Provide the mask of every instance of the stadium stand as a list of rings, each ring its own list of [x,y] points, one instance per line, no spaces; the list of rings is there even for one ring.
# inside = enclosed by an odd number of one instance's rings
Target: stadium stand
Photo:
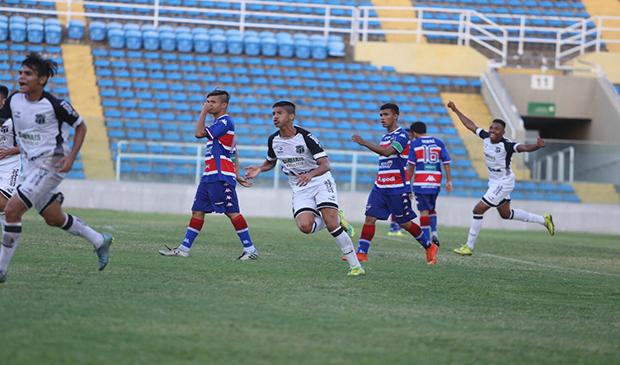
[[[157,30],[131,23],[120,24],[104,23],[98,34],[90,23],[88,34],[93,43],[92,52],[113,158],[117,156],[117,143],[122,140],[138,141],[124,146],[128,152],[158,154],[161,158],[144,157],[134,159],[122,164],[122,176],[137,179],[185,181],[195,173],[195,162],[170,159],[169,155],[196,155],[194,147],[148,145],[150,141],[173,142],[196,142],[193,133],[195,119],[206,91],[219,87],[229,90],[234,95],[230,111],[237,123],[238,145],[264,145],[267,137],[273,130],[269,117],[271,104],[277,99],[290,99],[299,105],[298,122],[313,131],[330,150],[360,150],[349,138],[354,131],[371,140],[378,140],[383,131],[377,121],[377,107],[384,102],[393,101],[400,104],[404,125],[420,119],[429,125],[429,133],[443,137],[454,158],[455,196],[479,196],[486,188],[486,182],[479,178],[441,100],[440,91],[479,92],[480,82],[474,78],[400,74],[391,67],[378,68],[370,64],[350,61],[338,54],[331,53],[327,47],[315,54],[311,46],[300,52],[296,42],[291,52],[290,44],[277,42],[283,35],[247,32],[242,36],[237,32],[208,29],[209,45],[200,47],[201,31],[188,32],[182,27],[161,27]],[[521,184],[513,195],[516,199],[549,200],[574,202],[579,201],[570,184],[527,181]],[[9,61],[18,62],[25,52],[33,50],[53,55],[62,62],[59,47],[41,44],[23,43],[26,39],[19,38],[4,43]],[[361,155],[357,161],[360,165],[356,182],[358,189],[368,188],[374,181],[376,158]],[[346,187],[351,183],[350,156],[334,153],[332,157],[337,180]],[[67,98],[63,68],[49,90]],[[241,147],[241,159],[262,159],[265,151],[245,150]],[[72,22],[68,34],[76,34],[70,39],[78,39],[85,34],[80,22]],[[11,69],[2,71],[2,80],[15,81],[15,62]],[[70,177],[83,178],[81,161]],[[290,33],[286,39],[312,39],[306,35]],[[148,39],[149,33],[157,31],[159,43]],[[215,41],[217,34],[225,37],[219,44]],[[265,39],[276,37],[275,45]],[[280,49],[288,45],[288,52]]]

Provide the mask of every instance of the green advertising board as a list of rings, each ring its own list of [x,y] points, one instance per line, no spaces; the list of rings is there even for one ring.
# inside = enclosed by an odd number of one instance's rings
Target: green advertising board
[[[556,109],[554,103],[536,102],[528,102],[528,116],[542,116],[551,117],[555,116]]]

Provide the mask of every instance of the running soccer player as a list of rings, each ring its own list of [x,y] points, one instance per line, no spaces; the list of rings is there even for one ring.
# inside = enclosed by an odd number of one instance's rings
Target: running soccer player
[[[510,200],[510,194],[515,186],[515,176],[511,169],[511,158],[514,153],[533,152],[545,146],[544,139],[538,138],[536,144],[526,144],[516,143],[504,138],[505,130],[505,122],[500,119],[494,119],[491,123],[488,132],[479,127],[459,110],[454,102],[450,101],[447,105],[458,117],[465,127],[474,133],[483,140],[483,150],[486,164],[489,174],[488,190],[473,209],[473,218],[466,243],[453,251],[461,255],[472,255],[477,238],[481,228],[484,213],[491,208],[496,208],[503,219],[515,220],[539,224],[547,228],[548,232],[553,236],[555,231],[552,216],[548,213],[542,216],[519,209],[511,209]]]
[[[266,159],[261,166],[251,166],[246,168],[246,179],[253,179],[263,172],[273,169],[276,165],[277,160],[283,161],[283,171],[289,178],[289,184],[293,192],[293,215],[300,231],[306,234],[312,234],[326,228],[335,239],[350,267],[348,276],[355,276],[364,275],[365,271],[357,259],[350,235],[353,235],[352,226],[347,223],[338,205],[336,184],[330,172],[329,160],[318,139],[306,130],[294,125],[296,108],[293,103],[286,101],[281,101],[274,104],[272,108],[273,123],[278,130],[269,137],[267,155]]]
[[[215,90],[208,94],[196,125],[195,134],[196,138],[207,138],[205,154],[205,169],[195,195],[191,217],[183,241],[176,248],[169,248],[158,250],[162,256],[171,256],[188,257],[192,246],[203,226],[206,213],[223,213],[229,218],[237,233],[243,247],[243,251],[237,259],[243,261],[254,260],[258,259],[258,252],[252,241],[247,223],[240,211],[236,190],[237,181],[243,186],[251,185],[238,175],[235,140],[235,128],[233,120],[227,113],[230,97],[229,93],[223,90]],[[207,125],[206,120],[208,113],[213,117],[213,122]]]
[[[0,224],[4,225],[4,209],[6,204],[13,194],[17,183],[21,164],[19,154],[20,152],[16,142],[15,133],[12,120],[9,118],[0,124]],[[0,109],[3,106],[9,93],[8,87],[0,84]]]
[[[436,201],[441,188],[442,172],[442,166],[445,171],[446,177],[446,191],[452,191],[452,183],[450,166],[451,160],[445,145],[441,139],[427,135],[425,123],[419,121],[412,124],[410,130],[414,138],[411,142],[408,160],[408,176],[413,178],[412,190],[416,198],[418,211],[420,212],[420,221],[425,241],[431,241],[438,246],[440,245],[438,237],[436,210]]]
[[[410,185],[407,173],[407,161],[409,153],[409,137],[406,131],[398,125],[399,109],[396,104],[388,103],[381,106],[379,115],[381,124],[387,131],[379,145],[372,144],[358,135],[353,135],[352,140],[379,155],[379,168],[377,178],[369,196],[365,212],[366,216],[358,246],[357,255],[361,262],[367,262],[370,245],[375,233],[375,224],[377,220],[386,220],[392,213],[396,222],[409,233],[425,248],[427,264],[435,264],[438,246],[423,239],[424,236],[420,227],[412,221],[417,215],[411,210],[410,193]]]
[[[35,53],[29,53],[21,64],[18,77],[19,91],[9,96],[0,112],[0,118],[12,119],[23,165],[19,184],[15,190],[15,194],[9,199],[4,210],[6,219],[0,252],[0,282],[5,282],[9,263],[21,238],[22,226],[22,217],[32,206],[36,209],[48,225],[62,228],[72,234],[84,237],[94,246],[98,259],[98,268],[101,272],[109,262],[109,249],[113,239],[109,234],[100,234],[77,218],[69,214],[64,213],[62,208],[63,194],[58,190],[58,186],[72,167],[84,140],[87,128],[83,120],[66,100],[60,100],[43,90],[49,79],[55,75],[58,64]],[[70,150],[67,141],[70,126],[75,130],[73,145]]]

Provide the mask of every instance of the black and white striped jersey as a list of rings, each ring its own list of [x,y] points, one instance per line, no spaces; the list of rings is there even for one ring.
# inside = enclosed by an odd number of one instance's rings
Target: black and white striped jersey
[[[489,133],[481,128],[477,128],[476,133],[481,139],[483,139],[485,163],[489,172],[489,180],[496,180],[503,179],[507,177],[515,177],[511,169],[511,163],[512,155],[517,152],[517,147],[519,144],[503,138],[497,143],[493,143],[491,142]]]

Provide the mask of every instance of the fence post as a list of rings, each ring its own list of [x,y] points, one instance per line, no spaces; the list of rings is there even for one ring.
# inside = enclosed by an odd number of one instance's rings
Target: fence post
[[[124,143],[124,141],[121,141],[117,142],[117,147],[116,166],[116,181],[120,181],[121,173],[121,168],[122,150],[122,146]]]
[[[359,39],[359,9],[358,7],[354,7],[352,11],[352,21],[351,26],[350,41],[350,45],[356,45]]]
[[[521,55],[524,53],[524,47],[525,27],[525,17],[522,15],[520,18],[519,38],[518,47],[518,54]]]
[[[358,155],[359,154],[355,153],[352,156],[351,177],[351,191],[354,192],[356,191],[356,186],[358,162]]]
[[[416,38],[416,43],[420,43],[422,38],[423,26],[423,20],[424,22],[423,13],[423,9],[416,9],[418,12],[416,19],[418,20],[418,24]]]
[[[586,37],[587,25],[586,19],[583,19],[582,21],[581,32],[581,40],[580,53],[582,56],[585,52]]]
[[[159,5],[159,0],[154,0],[154,17],[153,21],[154,23],[154,27],[158,27],[159,19],[159,9],[160,3]]]
[[[201,176],[201,161],[202,155],[201,146],[197,145],[196,148],[195,172],[195,183],[197,186],[200,182]]]
[[[602,17],[598,16],[597,18],[597,22],[596,35],[596,52],[600,52],[601,35],[602,23]]]
[[[326,39],[329,35],[330,20],[331,14],[331,6],[326,6],[325,11],[324,26],[323,35]]]
[[[557,171],[558,177],[558,181],[562,181],[562,182],[566,181],[565,176],[565,168],[564,163],[565,165],[565,159],[564,157],[565,151],[564,151],[558,154],[558,167]]]
[[[363,19],[363,40],[365,43],[368,39],[368,17],[369,13],[368,8],[364,8],[363,11],[364,12]]]
[[[67,27],[70,21],[71,21],[73,9],[72,11],[72,0],[67,0],[67,8],[66,15],[67,21],[66,19]]]
[[[246,8],[246,0],[241,0],[240,5],[240,19],[239,26],[241,34],[243,35],[245,28]]]
[[[573,146],[571,146],[569,150],[569,182],[571,182],[571,184],[574,180],[574,160],[575,150]]]

